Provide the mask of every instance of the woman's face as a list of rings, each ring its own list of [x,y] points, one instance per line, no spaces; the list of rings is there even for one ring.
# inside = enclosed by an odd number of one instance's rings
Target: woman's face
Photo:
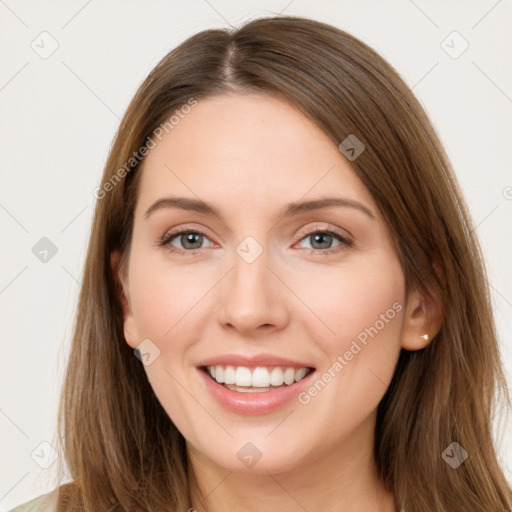
[[[316,125],[287,103],[264,95],[231,93],[200,100],[149,153],[144,162],[139,191],[127,274],[123,281],[125,297],[125,338],[132,348],[140,347],[148,378],[163,407],[197,456],[233,471],[280,472],[347,448],[367,452],[375,423],[376,408],[390,383],[401,348],[406,309],[404,277],[385,224],[373,199],[338,148]],[[218,383],[204,371],[203,366],[215,366],[216,377],[236,381],[242,388],[237,391]],[[315,368],[304,379],[301,368]]]

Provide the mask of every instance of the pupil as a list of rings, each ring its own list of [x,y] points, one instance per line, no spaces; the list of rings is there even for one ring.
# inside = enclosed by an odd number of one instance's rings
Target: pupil
[[[187,243],[188,244],[190,243],[193,245],[198,243],[199,240],[199,244],[196,248],[196,246],[192,247],[188,247],[189,248],[193,249],[200,248],[202,244],[201,235],[197,233],[189,233],[187,234],[182,236],[182,242],[184,247],[187,248]],[[195,236],[196,237],[200,238],[199,239],[194,241]],[[185,243],[183,243],[183,240],[185,240]]]
[[[330,244],[332,237],[333,236],[325,234],[317,233],[319,234],[312,235],[315,243],[319,242],[320,245],[322,245],[322,239],[324,239],[324,246],[320,247],[319,248],[323,249],[327,248]],[[327,242],[325,242],[325,239],[327,239]],[[325,247],[326,244],[327,247]]]

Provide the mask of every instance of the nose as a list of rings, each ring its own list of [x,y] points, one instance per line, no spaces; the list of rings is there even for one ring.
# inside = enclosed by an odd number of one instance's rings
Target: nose
[[[279,276],[279,272],[268,256],[268,252],[264,250],[254,261],[250,262],[237,254],[234,255],[232,269],[223,281],[220,290],[220,305],[218,311],[218,320],[223,327],[234,329],[246,335],[254,334],[263,331],[267,334],[275,330],[279,330],[285,327],[289,321],[291,308],[290,299],[291,292],[286,288],[286,276]]]

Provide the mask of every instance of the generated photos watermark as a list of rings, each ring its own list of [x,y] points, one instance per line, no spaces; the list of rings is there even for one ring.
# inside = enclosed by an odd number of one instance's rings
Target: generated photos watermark
[[[367,346],[370,337],[372,340],[403,308],[402,304],[395,302],[386,312],[380,315],[373,325],[362,330],[352,342],[349,349],[344,352],[343,355],[338,355],[336,359],[314,382],[308,389],[298,394],[297,399],[303,405],[309,404],[313,398],[319,394],[326,386],[330,382],[344,369],[355,356],[361,352],[363,348]]]
[[[163,123],[153,130],[152,134],[148,137],[144,145],[139,148],[138,151],[134,151],[129,159],[101,186],[94,189],[93,194],[96,199],[102,199],[110,192],[140,163],[150,150],[155,148],[157,145],[155,138],[161,143],[164,133],[169,134],[180,122],[180,120],[185,118],[198,103],[197,99],[191,98],[179,109],[175,110],[174,114]]]

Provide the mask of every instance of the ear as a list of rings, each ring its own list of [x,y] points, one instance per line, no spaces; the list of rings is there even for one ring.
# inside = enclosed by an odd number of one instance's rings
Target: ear
[[[135,348],[139,345],[138,334],[135,321],[132,310],[129,292],[128,279],[128,274],[127,270],[123,264],[120,251],[116,250],[111,253],[111,266],[116,284],[116,294],[122,307],[123,317],[124,334],[125,340],[130,347]]]
[[[438,333],[442,326],[443,318],[440,298],[430,289],[428,293],[415,289],[410,292],[407,301],[401,335],[401,344],[402,348],[411,351],[421,350],[427,346]],[[444,284],[444,274],[440,257],[436,254],[434,257],[432,264],[434,270]]]

